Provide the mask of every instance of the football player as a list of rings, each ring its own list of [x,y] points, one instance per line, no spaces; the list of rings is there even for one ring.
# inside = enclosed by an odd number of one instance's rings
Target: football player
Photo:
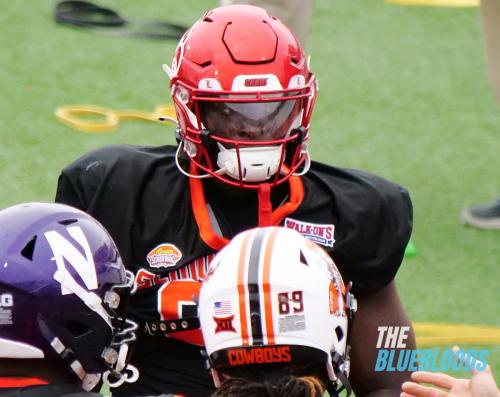
[[[61,204],[30,203],[13,206],[0,212],[0,396],[98,396],[87,392],[95,388],[103,378],[106,383],[114,386],[137,379],[137,369],[128,364],[129,346],[135,339],[137,324],[125,318],[125,309],[133,282],[133,275],[125,270],[113,240],[100,224],[82,211]]]
[[[348,324],[352,319],[356,308],[356,302],[351,293],[346,290],[339,272],[332,260],[320,247],[293,230],[277,227],[251,229],[236,236],[214,259],[201,289],[199,299],[199,313],[209,366],[218,389],[213,396],[305,397],[313,395],[322,396],[327,388],[331,396],[337,396],[339,391],[345,387],[350,395],[348,377],[349,369]]]
[[[56,200],[80,208],[98,219],[115,239],[127,268],[135,273],[137,291],[131,302],[132,310],[143,331],[133,361],[142,373],[137,383],[123,385],[113,393],[118,396],[166,393],[180,393],[190,396],[209,396],[213,387],[199,354],[202,339],[196,314],[196,302],[200,284],[214,255],[238,233],[259,226],[278,225],[294,229],[324,247],[337,265],[345,282],[352,282],[360,307],[352,332],[352,361],[351,382],[357,395],[399,395],[401,384],[410,374],[374,372],[379,326],[411,326],[396,292],[394,279],[410,237],[412,225],[412,205],[405,188],[366,172],[335,167],[311,161],[308,150],[310,122],[318,86],[302,48],[294,35],[278,20],[260,8],[248,5],[234,5],[210,10],[186,32],[177,47],[171,67],[165,66],[178,121],[178,146],[144,147],[117,145],[91,151],[64,169],[59,178]],[[410,334],[406,348],[414,348],[414,337]]]

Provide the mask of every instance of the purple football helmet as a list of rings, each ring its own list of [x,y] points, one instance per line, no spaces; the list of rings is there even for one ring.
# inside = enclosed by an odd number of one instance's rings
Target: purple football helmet
[[[86,213],[66,205],[42,203],[28,203],[14,206],[0,211],[0,359],[42,359],[55,366],[65,365],[68,370],[78,376],[84,389],[90,391],[98,382],[104,372],[104,380],[112,386],[137,380],[138,371],[128,363],[129,347],[135,341],[137,325],[124,316],[133,282],[133,275],[125,269],[115,244],[103,226]]]

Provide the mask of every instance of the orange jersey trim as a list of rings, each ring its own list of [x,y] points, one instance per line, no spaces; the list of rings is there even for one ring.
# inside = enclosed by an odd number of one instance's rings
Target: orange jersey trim
[[[218,235],[213,229],[211,223],[203,188],[202,181],[196,178],[189,178],[191,205],[200,234],[201,239],[210,247],[218,251],[225,247],[229,243],[229,239]],[[303,183],[299,176],[292,176],[289,178],[290,194],[290,200],[277,208],[271,214],[271,225],[275,226],[279,225],[285,216],[289,215],[297,209],[303,201],[304,195]],[[195,165],[191,163],[190,168],[190,173],[194,175],[198,174],[197,170]]]
[[[44,385],[50,384],[48,382],[42,379],[38,378],[14,377],[0,377],[0,388],[17,388],[33,386]]]
[[[284,217],[292,213],[299,207],[302,202],[304,198],[304,192],[302,180],[299,176],[292,176],[289,178],[290,196],[290,200],[273,211],[271,218],[271,225],[276,226],[280,224]]]
[[[237,282],[238,294],[239,306],[240,318],[240,322],[242,341],[242,346],[249,346],[249,333],[247,319],[246,300],[244,276],[246,272],[245,271],[247,267],[247,251],[249,247],[251,238],[253,237],[254,233],[248,233],[245,238],[242,244],[239,260],[238,267],[238,278]]]
[[[278,232],[278,229],[274,229],[269,237],[267,242],[264,256],[263,271],[263,278],[262,282],[263,286],[264,298],[265,316],[266,332],[268,341],[268,344],[275,344],[274,330],[273,323],[273,317],[271,296],[270,273],[270,266],[272,254],[272,250],[276,236]]]
[[[222,236],[217,235],[212,227],[206,203],[202,182],[196,178],[189,178],[190,193],[192,209],[200,232],[200,236],[205,243],[212,248],[219,251],[229,243],[229,240]],[[192,175],[197,175],[197,169],[191,162],[190,171]]]

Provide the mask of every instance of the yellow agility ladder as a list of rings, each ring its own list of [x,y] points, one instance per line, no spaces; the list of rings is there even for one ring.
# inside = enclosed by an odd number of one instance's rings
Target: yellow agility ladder
[[[159,123],[171,123],[176,124],[176,117],[173,105],[169,104],[162,104],[157,106],[153,112],[140,111],[131,109],[119,110],[92,105],[64,105],[57,108],[55,112],[56,118],[62,123],[72,128],[82,132],[99,133],[112,132],[118,128],[120,121],[131,120],[147,121]],[[88,117],[100,117],[96,121]]]

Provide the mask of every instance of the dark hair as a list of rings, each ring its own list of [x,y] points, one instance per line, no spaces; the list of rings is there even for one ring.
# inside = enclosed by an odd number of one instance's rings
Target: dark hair
[[[316,366],[305,366],[298,368],[293,368],[275,370],[271,369],[266,370],[251,368],[247,368],[236,371],[221,373],[222,381],[221,385],[211,397],[319,397],[323,396],[325,389],[325,370],[323,365],[321,369]]]

